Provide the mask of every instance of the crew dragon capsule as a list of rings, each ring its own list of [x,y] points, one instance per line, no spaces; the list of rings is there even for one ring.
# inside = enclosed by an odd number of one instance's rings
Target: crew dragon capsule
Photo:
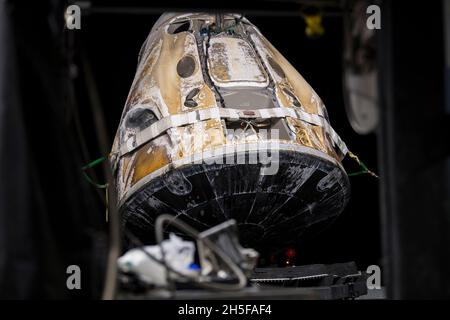
[[[168,13],[161,16],[153,27],[140,52],[137,71],[127,99],[110,157],[118,195],[118,205],[124,225],[143,241],[152,241],[154,218],[163,213],[171,214],[202,231],[229,219],[236,219],[241,241],[244,245],[257,247],[285,245],[295,241],[310,227],[325,224],[341,213],[349,199],[350,189],[348,177],[340,162],[347,152],[345,144],[331,127],[325,106],[317,94],[295,69],[249,20],[238,14],[210,14],[202,13],[174,14]]]

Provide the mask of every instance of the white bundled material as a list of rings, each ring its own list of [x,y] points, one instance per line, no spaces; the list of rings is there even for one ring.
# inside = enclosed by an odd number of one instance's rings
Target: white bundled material
[[[159,244],[152,246],[146,246],[142,248],[137,248],[130,250],[118,259],[118,267],[121,272],[134,273],[141,281],[158,286],[165,286],[167,283],[165,266],[153,260],[145,254],[144,250],[153,257],[159,261],[163,260]],[[165,240],[161,243],[164,252],[166,264],[174,270],[186,275],[191,275],[193,271],[190,269],[190,265],[194,262],[195,246],[193,242],[185,241],[174,234],[170,234],[169,239]],[[171,277],[176,277],[172,272]]]

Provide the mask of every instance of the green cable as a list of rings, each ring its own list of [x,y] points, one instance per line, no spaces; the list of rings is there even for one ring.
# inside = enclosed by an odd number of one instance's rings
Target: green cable
[[[348,152],[349,157],[355,160],[363,170],[358,172],[350,173],[348,175],[349,177],[356,176],[364,174],[369,174],[374,177],[377,178],[379,178],[379,176],[370,170],[368,168],[363,162],[359,160],[359,159],[356,155],[349,151]]]
[[[97,183],[90,178],[86,173],[87,172],[83,171],[83,174],[86,180],[91,184],[96,187],[100,189],[104,189],[107,188],[108,184],[107,183],[105,184],[101,184]]]
[[[103,157],[99,158],[82,167],[82,169],[83,171],[89,168],[91,168],[95,166],[100,163],[104,162],[107,158],[108,157]]]
[[[108,184],[100,184],[92,180],[86,172],[87,169],[92,168],[108,159],[106,158],[108,157],[102,157],[97,159],[82,167],[81,169],[86,180],[91,184],[97,188],[102,189],[106,189],[108,186]]]
[[[101,157],[97,159],[82,167],[83,174],[86,180],[93,185],[98,188],[103,189],[107,188],[108,184],[101,184],[97,183],[90,178],[85,171],[86,170],[90,168],[92,168],[108,159],[106,158],[108,157]],[[379,177],[375,173],[368,169],[368,167],[361,161],[360,161],[358,157],[349,151],[349,156],[356,161],[363,170],[357,172],[349,173],[348,176],[351,177],[360,175],[365,174],[369,174],[377,178]]]
[[[367,174],[367,171],[360,171],[356,172],[350,173],[348,175],[349,177],[361,175],[363,174]]]

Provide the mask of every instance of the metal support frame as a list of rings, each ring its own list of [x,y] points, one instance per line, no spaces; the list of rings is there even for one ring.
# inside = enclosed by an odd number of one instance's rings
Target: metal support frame
[[[448,175],[444,174],[448,167],[449,144],[448,139],[448,118],[445,114],[444,103],[444,81],[443,30],[442,15],[437,13],[442,11],[442,2],[426,3],[427,15],[423,11],[423,6],[414,6],[392,1],[384,1],[382,9],[382,27],[379,31],[382,118],[379,130],[379,156],[381,179],[381,196],[384,263],[384,274],[388,292],[388,297],[396,299],[427,298],[450,298],[450,279],[447,274],[450,269],[450,217],[448,203]],[[426,27],[422,22],[426,19]]]

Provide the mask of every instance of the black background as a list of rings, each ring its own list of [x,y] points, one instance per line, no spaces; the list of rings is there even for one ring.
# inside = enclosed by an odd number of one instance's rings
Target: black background
[[[376,140],[375,134],[360,136],[351,129],[344,110],[342,87],[342,16],[329,16],[324,18],[325,35],[316,39],[309,39],[305,34],[305,24],[301,16],[276,16],[268,12],[264,15],[246,15],[302,75],[316,91],[327,106],[332,125],[353,152],[360,156],[367,165],[375,170],[377,165]],[[152,26],[160,15],[150,15],[110,14],[94,13],[87,17],[83,17],[81,30],[65,32],[75,32],[77,38],[81,40],[92,66],[107,121],[109,135],[112,139],[117,128],[125,101],[135,73],[138,53]],[[362,268],[372,264],[380,264],[380,245],[378,201],[378,181],[370,175],[351,177],[352,195],[348,206],[334,224],[316,236],[300,242],[296,249],[297,253],[296,264],[324,263],[355,261]],[[357,170],[355,164],[347,160],[345,164],[349,172]],[[91,113],[86,111],[83,116],[89,118]]]
[[[138,53],[153,24],[165,8],[189,6],[198,9],[193,2],[91,1],[93,5],[114,7],[114,2],[128,7],[146,5],[150,14],[128,14],[117,12],[82,11],[81,30],[65,29],[62,14],[68,1],[49,0],[30,3],[9,0],[0,3],[2,29],[0,48],[0,113],[0,298],[56,298],[99,298],[104,280],[104,268],[108,242],[103,191],[91,186],[82,175],[81,167],[109,151],[136,69]],[[367,176],[351,177],[352,194],[348,206],[334,224],[315,237],[304,240],[297,245],[296,264],[329,263],[355,261],[362,270],[372,264],[379,264],[393,297],[404,298],[450,297],[448,271],[450,265],[448,179],[448,115],[444,111],[444,60],[441,1],[419,6],[405,5],[398,1],[383,1],[381,40],[382,62],[381,100],[383,121],[376,135],[360,136],[351,129],[344,110],[342,86],[342,16],[324,16],[325,35],[317,39],[309,39],[304,35],[305,26],[295,1],[260,1],[256,4],[229,2],[225,4],[202,2],[209,8],[226,5],[231,11],[248,10],[246,15],[306,79],[326,104],[332,125],[347,144],[370,168],[382,175],[380,180]],[[106,126],[106,150],[98,143],[98,121],[94,120],[85,63],[90,65]],[[78,264],[83,271],[81,291],[68,291],[66,285],[66,266]],[[358,170],[354,163],[345,160],[344,165],[350,172]],[[95,172],[98,182],[105,182],[100,166]]]

